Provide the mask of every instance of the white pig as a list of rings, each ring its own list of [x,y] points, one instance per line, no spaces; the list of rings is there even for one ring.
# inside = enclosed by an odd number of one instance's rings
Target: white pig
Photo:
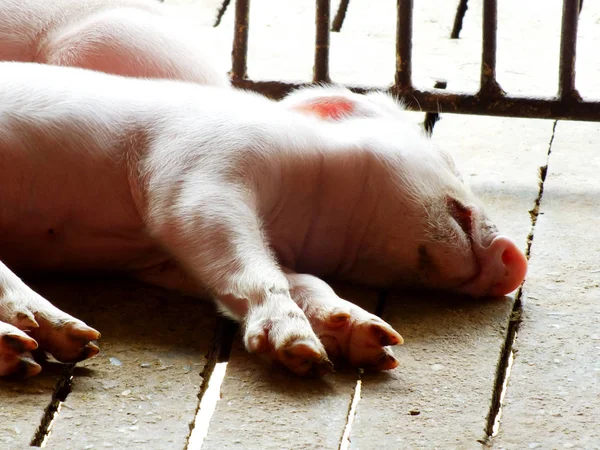
[[[66,362],[95,355],[98,332],[57,309],[27,287],[8,269],[75,270],[119,270],[150,283],[213,297],[223,311],[243,324],[245,346],[301,375],[327,370],[330,358],[343,359],[356,366],[389,369],[398,365],[389,347],[402,342],[401,336],[382,320],[339,298],[319,277],[330,277],[379,287],[422,286],[482,296],[503,295],[517,288],[526,274],[526,259],[516,246],[488,221],[479,203],[458,175],[450,157],[403,119],[403,110],[386,94],[357,95],[338,88],[315,88],[301,91],[278,103],[252,93],[172,81],[128,78],[79,69],[27,63],[0,63],[0,261],[0,331],[0,374],[34,375],[41,370],[28,353],[37,346]]]
[[[208,52],[214,43],[208,41],[213,37],[200,27],[187,21],[181,9],[162,4],[155,0],[0,0],[0,60],[44,63],[48,64],[81,67],[125,76],[176,79],[218,86],[230,86],[226,73],[216,70]]]

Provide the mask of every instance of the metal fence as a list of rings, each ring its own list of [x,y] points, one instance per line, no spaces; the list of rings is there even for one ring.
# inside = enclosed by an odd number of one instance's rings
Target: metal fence
[[[482,54],[479,91],[475,93],[463,93],[434,89],[416,89],[412,83],[412,50],[413,0],[397,0],[396,57],[395,84],[389,88],[389,92],[405,101],[409,108],[432,112],[440,110],[447,112],[537,118],[545,118],[600,121],[600,101],[582,99],[575,87],[575,66],[578,19],[583,0],[564,0],[562,15],[558,94],[552,97],[510,96],[503,91],[496,78],[497,0],[484,0],[483,7]],[[247,64],[250,0],[237,0],[235,8],[235,25],[232,58],[231,78],[235,86],[257,91],[274,98],[282,98],[287,92],[304,85],[277,81],[256,81],[247,78]],[[331,9],[330,0],[316,0],[316,27],[313,82],[330,82],[329,71],[329,47]],[[342,0],[338,13],[334,19],[331,30],[339,30],[348,0]],[[364,92],[375,88],[368,86],[346,86],[356,92]],[[466,10],[466,0],[461,0],[457,8]]]

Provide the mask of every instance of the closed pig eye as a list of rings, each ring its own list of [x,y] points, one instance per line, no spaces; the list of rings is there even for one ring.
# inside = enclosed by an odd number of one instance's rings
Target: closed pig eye
[[[448,210],[453,219],[456,221],[466,235],[470,237],[472,236],[472,228],[473,224],[472,215],[472,209],[465,205],[459,201],[451,197],[447,197]]]

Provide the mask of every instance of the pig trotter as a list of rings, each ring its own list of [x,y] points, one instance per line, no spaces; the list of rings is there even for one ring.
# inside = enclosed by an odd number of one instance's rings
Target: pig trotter
[[[77,362],[91,357],[97,354],[99,349],[93,342],[101,336],[97,331],[55,307],[27,286],[4,265],[0,262],[0,376],[28,377],[36,375],[41,371],[41,367],[34,359],[32,352],[47,352],[61,362]]]
[[[327,357],[325,349],[311,328],[310,324],[301,310],[292,304],[287,312],[280,303],[279,307],[274,310],[268,306],[262,305],[252,309],[246,320],[245,343],[249,352],[260,354],[281,364],[294,373],[303,376],[319,376],[331,371],[333,366]]]
[[[340,364],[346,362],[355,367],[377,370],[388,370],[397,367],[399,363],[394,356],[392,350],[388,347],[403,344],[403,338],[388,324],[378,317],[349,302],[338,297],[332,289],[325,282],[311,275],[288,273],[286,275],[291,286],[292,298],[304,312],[313,329],[325,347],[329,358]]]
[[[35,340],[26,335],[24,332],[9,324],[0,322],[0,376],[6,376],[11,375],[20,378],[30,377],[38,374],[41,370],[41,366],[34,361],[32,356],[31,351],[36,349],[38,345]]]

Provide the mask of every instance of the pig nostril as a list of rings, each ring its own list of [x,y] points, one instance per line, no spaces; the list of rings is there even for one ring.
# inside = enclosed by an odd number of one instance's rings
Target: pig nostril
[[[505,266],[509,266],[513,265],[516,261],[517,260],[515,252],[510,250],[511,249],[508,249],[503,252],[501,257],[502,261]]]

